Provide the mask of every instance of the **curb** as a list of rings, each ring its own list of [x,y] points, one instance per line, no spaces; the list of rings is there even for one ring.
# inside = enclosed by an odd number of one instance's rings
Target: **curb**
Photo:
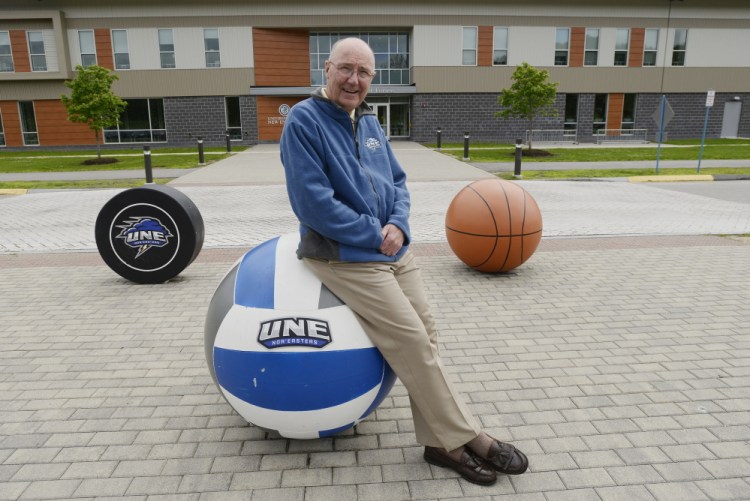
[[[648,182],[675,182],[698,181],[714,181],[714,175],[671,175],[633,176],[628,178],[629,182],[635,183]]]
[[[0,189],[0,196],[3,195],[22,195],[26,194],[28,190],[26,189]]]

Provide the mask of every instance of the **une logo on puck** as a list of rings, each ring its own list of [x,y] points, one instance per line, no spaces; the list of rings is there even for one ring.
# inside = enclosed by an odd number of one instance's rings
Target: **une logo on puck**
[[[175,236],[157,218],[145,217],[133,217],[116,226],[122,229],[121,233],[114,238],[122,238],[125,244],[132,248],[137,249],[137,253],[135,257],[136,259],[153,247],[163,247],[169,243],[169,238]]]

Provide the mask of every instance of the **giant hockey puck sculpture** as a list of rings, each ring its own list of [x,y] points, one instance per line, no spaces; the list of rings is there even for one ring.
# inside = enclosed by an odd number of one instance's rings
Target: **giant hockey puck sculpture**
[[[161,283],[177,276],[196,258],[202,247],[204,236],[204,226],[202,217],[196,206],[185,194],[168,186],[148,184],[141,187],[130,189],[117,194],[103,206],[96,220],[95,229],[96,244],[102,258],[111,269],[124,278],[137,283]]]

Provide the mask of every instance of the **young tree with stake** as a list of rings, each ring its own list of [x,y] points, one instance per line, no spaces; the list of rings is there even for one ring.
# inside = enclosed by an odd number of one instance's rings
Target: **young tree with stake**
[[[512,76],[513,83],[509,89],[503,89],[501,94],[498,98],[498,103],[507,109],[495,113],[495,116],[525,118],[528,122],[528,131],[533,130],[534,119],[538,116],[557,116],[557,110],[553,107],[556,97],[558,82],[547,82],[549,75],[548,70],[538,70],[524,61],[521,65],[517,66]],[[532,147],[531,137],[529,137],[529,152]]]
[[[120,115],[128,104],[111,91],[112,83],[119,78],[107,69],[100,66],[94,65],[84,68],[80,64],[76,67],[77,77],[64,83],[71,91],[70,96],[61,95],[61,100],[67,111],[69,121],[79,123],[86,123],[95,135],[97,150],[97,158],[101,160],[100,131],[105,128],[114,126],[118,124]]]

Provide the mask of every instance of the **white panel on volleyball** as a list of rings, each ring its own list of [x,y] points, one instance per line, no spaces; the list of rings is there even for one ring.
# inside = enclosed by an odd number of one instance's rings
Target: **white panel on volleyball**
[[[277,244],[275,277],[274,300],[275,308],[279,310],[318,310],[321,283],[296,255],[296,251],[299,244],[299,233],[289,233],[281,236]]]
[[[381,382],[369,391],[342,404],[322,409],[307,411],[283,411],[258,407],[236,397],[220,386],[223,394],[232,407],[244,418],[249,422],[259,427],[277,431],[286,438],[299,439],[319,438],[319,431],[331,430],[352,424],[351,416],[362,416],[366,410],[370,407],[382,384]]]

